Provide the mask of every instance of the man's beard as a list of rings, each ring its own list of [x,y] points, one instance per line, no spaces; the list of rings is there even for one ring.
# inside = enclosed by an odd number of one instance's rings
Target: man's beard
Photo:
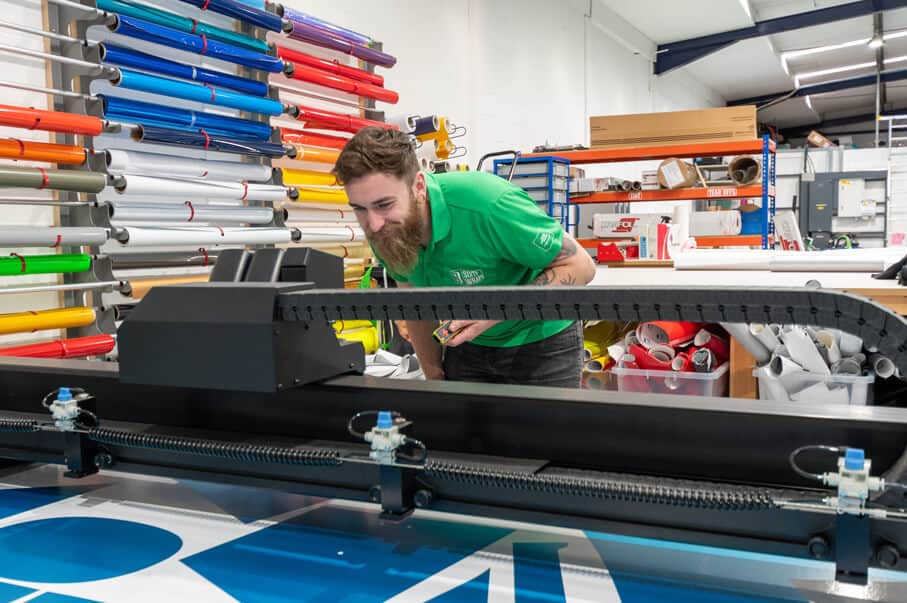
[[[419,251],[422,246],[423,226],[421,214],[421,205],[414,196],[411,198],[410,211],[402,224],[385,224],[378,232],[365,228],[365,234],[376,252],[391,272],[401,276],[410,276],[418,261]]]

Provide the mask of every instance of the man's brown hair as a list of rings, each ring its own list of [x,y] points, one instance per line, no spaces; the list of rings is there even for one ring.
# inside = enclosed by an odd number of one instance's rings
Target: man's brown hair
[[[349,140],[341,152],[332,171],[342,185],[375,172],[391,175],[403,180],[408,184],[412,184],[420,168],[409,136],[399,131],[371,125],[361,130]]]

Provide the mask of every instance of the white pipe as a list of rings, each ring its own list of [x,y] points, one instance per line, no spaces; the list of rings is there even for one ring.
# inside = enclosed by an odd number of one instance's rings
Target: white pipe
[[[879,354],[875,354],[869,357],[869,363],[876,375],[881,378],[886,379],[894,376],[896,369],[894,363],[888,358]]]
[[[756,360],[758,364],[763,364],[769,361],[770,357],[770,352],[762,343],[751,334],[746,324],[742,323],[720,323],[723,328],[747,350]]]

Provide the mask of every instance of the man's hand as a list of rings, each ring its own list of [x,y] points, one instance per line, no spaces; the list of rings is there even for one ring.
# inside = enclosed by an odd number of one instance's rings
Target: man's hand
[[[458,333],[446,343],[447,346],[454,347],[470,341],[476,337],[501,321],[497,320],[453,320],[449,326],[449,330]]]

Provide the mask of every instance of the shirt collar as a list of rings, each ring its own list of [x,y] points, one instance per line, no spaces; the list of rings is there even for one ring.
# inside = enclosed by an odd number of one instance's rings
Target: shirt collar
[[[424,173],[426,183],[429,205],[431,210],[432,230],[432,238],[429,247],[433,247],[438,242],[442,240],[449,234],[451,227],[451,222],[449,210],[437,179],[435,175],[430,173]]]

